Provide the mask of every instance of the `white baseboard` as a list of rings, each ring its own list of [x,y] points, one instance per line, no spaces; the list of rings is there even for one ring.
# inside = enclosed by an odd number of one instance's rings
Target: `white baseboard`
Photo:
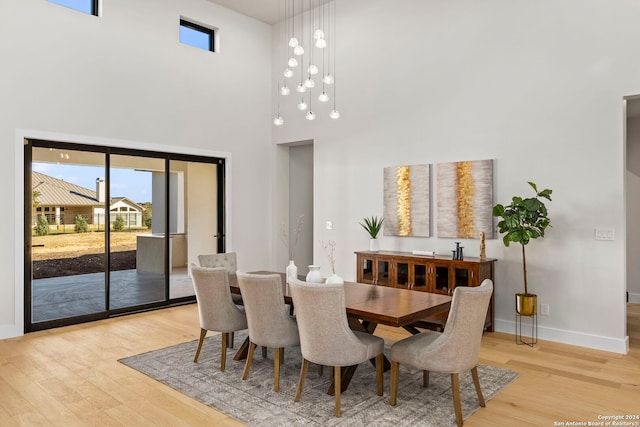
[[[0,325],[0,339],[3,339],[12,338],[24,335],[23,330],[21,326],[13,325]]]
[[[640,303],[640,293],[634,293],[628,292],[628,302],[633,303]]]
[[[578,332],[546,327],[538,325],[538,338],[544,340],[552,341],[566,344],[623,354],[627,354],[629,349],[629,342],[628,337],[621,339],[582,333]],[[515,321],[511,321],[496,319],[495,324],[495,331],[507,333],[515,335]],[[530,333],[530,327],[525,325],[523,319],[523,335]]]

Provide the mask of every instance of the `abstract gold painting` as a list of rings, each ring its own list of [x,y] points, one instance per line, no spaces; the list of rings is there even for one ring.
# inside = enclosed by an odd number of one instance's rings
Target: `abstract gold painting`
[[[487,238],[493,238],[493,218],[492,214],[493,198],[493,160],[479,160],[447,163],[442,163],[435,165],[436,172],[437,216],[436,220],[437,236],[443,238],[479,238],[480,232],[484,232]]]
[[[384,168],[383,186],[384,190],[384,223],[383,234],[393,236],[411,236],[430,237],[430,165],[413,165],[411,166],[400,166]]]

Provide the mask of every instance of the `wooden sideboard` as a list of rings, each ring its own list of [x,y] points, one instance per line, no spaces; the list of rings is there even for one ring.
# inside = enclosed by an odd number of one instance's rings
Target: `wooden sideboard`
[[[478,286],[486,279],[491,279],[495,286],[494,273],[495,259],[489,258],[483,261],[478,258],[469,257],[462,260],[454,260],[450,257],[440,256],[425,256],[417,255],[407,252],[383,251],[374,252],[370,251],[356,251],[357,282],[408,289],[417,291],[446,294],[451,295],[457,286]],[[494,298],[492,294],[485,324],[485,328],[489,331],[494,331]]]

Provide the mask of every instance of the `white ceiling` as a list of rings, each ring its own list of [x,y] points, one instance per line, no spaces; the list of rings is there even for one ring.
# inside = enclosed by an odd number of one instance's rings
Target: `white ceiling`
[[[208,0],[224,7],[256,19],[265,23],[272,25],[279,21],[284,13],[285,1],[291,6],[290,0]],[[310,5],[318,6],[329,2],[331,0],[302,0],[304,11],[308,10]],[[297,0],[295,6],[297,11],[299,3]]]

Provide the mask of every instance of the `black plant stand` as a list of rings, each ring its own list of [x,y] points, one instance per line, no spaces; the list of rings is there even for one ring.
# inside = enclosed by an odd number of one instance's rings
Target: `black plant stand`
[[[537,329],[537,312],[529,316],[524,316],[520,314],[516,311],[516,344],[521,345],[527,345],[531,347],[537,343],[538,336]],[[522,318],[530,318],[531,330],[530,336],[528,340],[523,340],[522,331]]]

